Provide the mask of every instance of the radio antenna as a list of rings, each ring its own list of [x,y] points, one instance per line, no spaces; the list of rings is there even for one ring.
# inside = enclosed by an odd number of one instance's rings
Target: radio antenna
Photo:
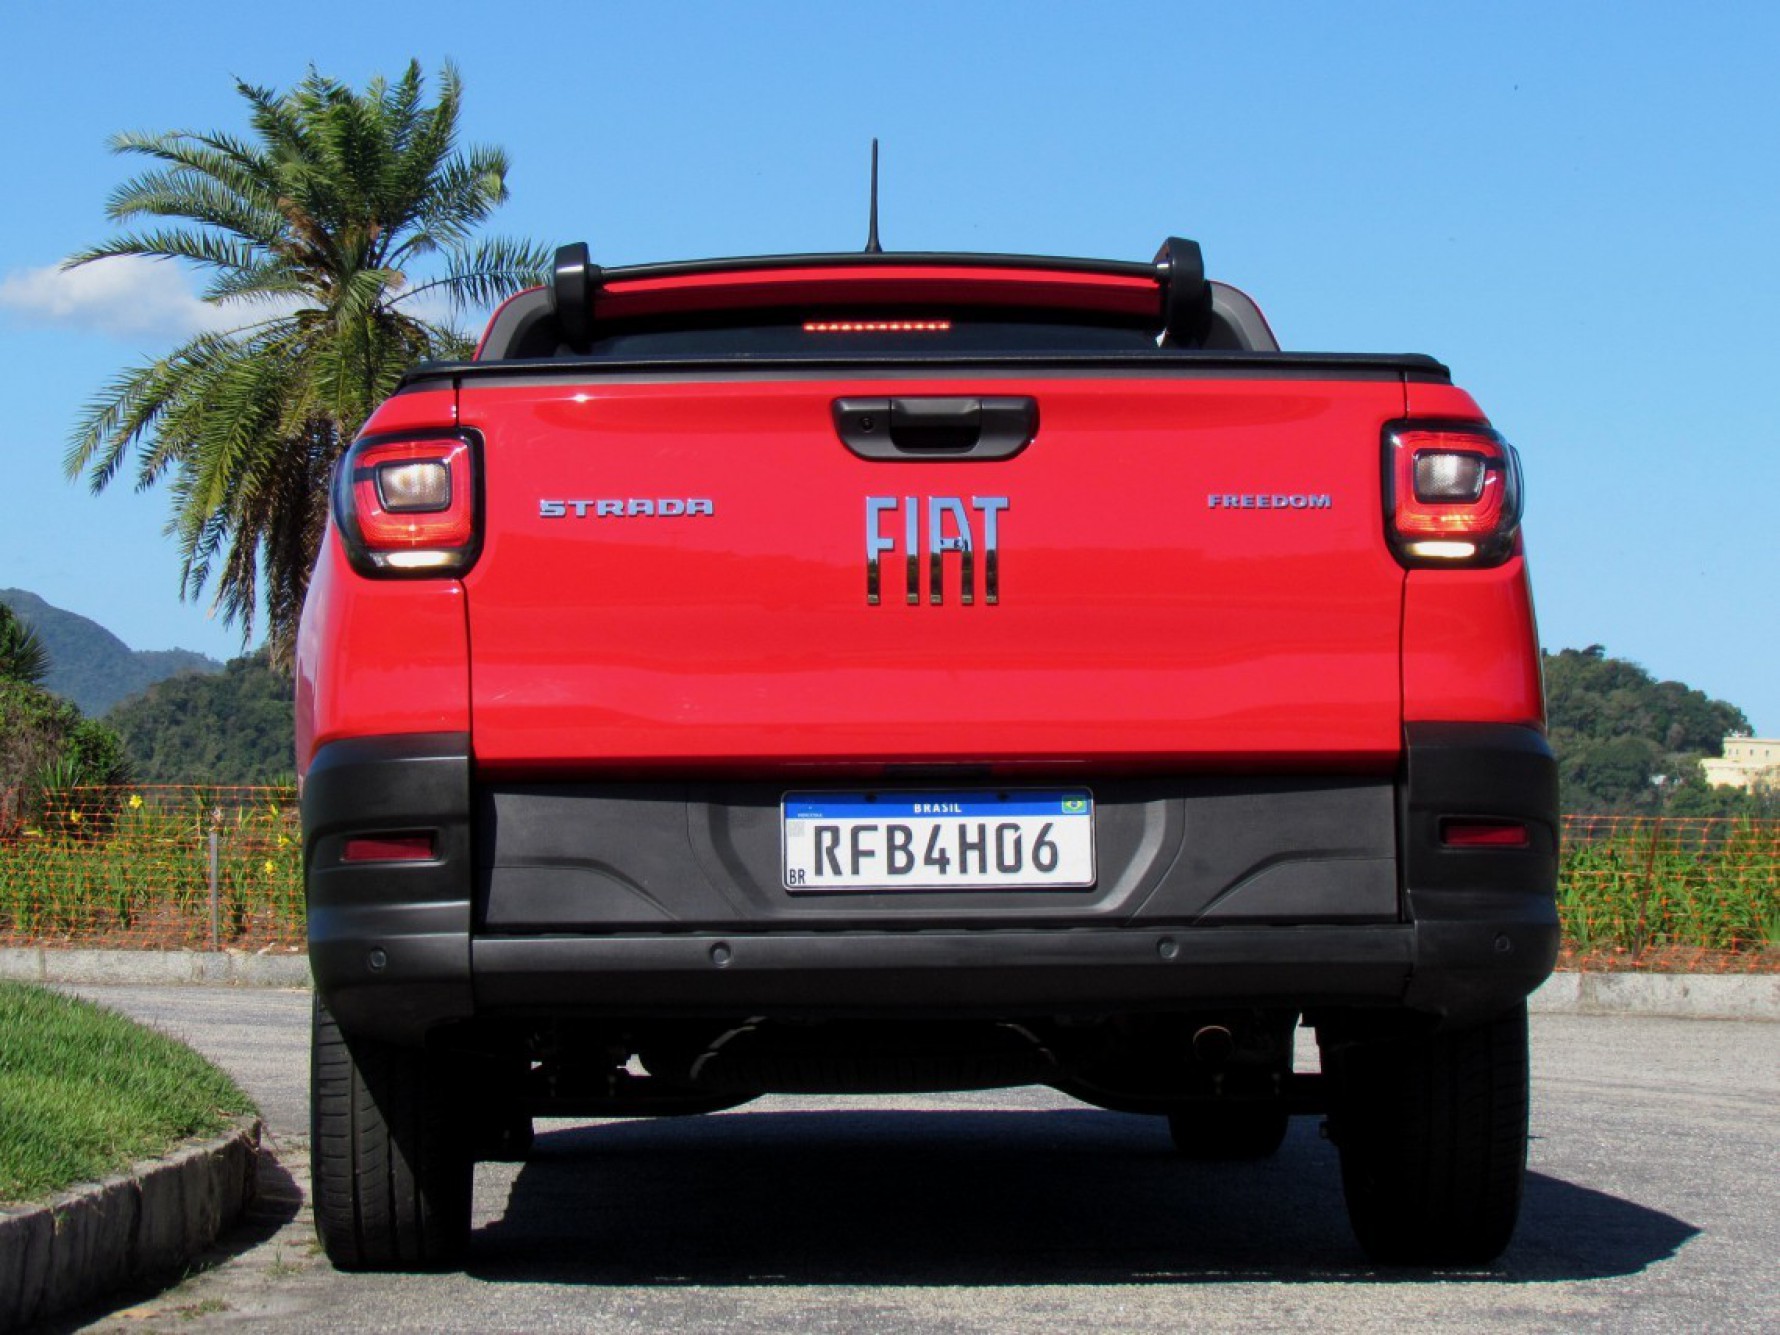
[[[883,249],[879,241],[878,228],[878,140],[875,136],[872,140],[871,157],[870,205],[869,232],[865,250],[866,254],[881,254]]]

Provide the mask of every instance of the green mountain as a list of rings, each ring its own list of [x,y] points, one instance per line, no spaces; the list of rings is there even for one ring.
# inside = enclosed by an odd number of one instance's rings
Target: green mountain
[[[119,736],[136,781],[147,783],[200,784],[268,784],[287,779],[294,771],[293,685],[291,679],[271,670],[264,652],[230,661],[220,673],[202,675],[187,673],[156,683],[141,695],[122,702],[104,720]]]
[[[182,673],[218,673],[224,665],[206,655],[182,649],[136,652],[95,621],[52,605],[33,593],[15,589],[0,589],[0,599],[34,630],[50,656],[50,669],[42,683],[46,689],[73,702],[87,717],[101,716],[123,699],[147,689],[150,685]]]

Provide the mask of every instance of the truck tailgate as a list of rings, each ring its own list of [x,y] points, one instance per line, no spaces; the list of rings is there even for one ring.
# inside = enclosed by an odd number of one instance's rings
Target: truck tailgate
[[[1015,376],[995,371],[941,378],[783,375],[465,380],[459,421],[482,434],[487,545],[465,580],[472,661],[472,731],[478,764],[515,773],[651,765],[774,771],[940,764],[1146,768],[1188,765],[1388,768],[1400,750],[1399,623],[1404,574],[1383,542],[1379,432],[1404,409],[1398,377]],[[891,459],[861,458],[836,432],[835,399],[1026,397],[1036,402],[1037,432],[1026,447],[999,460],[916,452]]]

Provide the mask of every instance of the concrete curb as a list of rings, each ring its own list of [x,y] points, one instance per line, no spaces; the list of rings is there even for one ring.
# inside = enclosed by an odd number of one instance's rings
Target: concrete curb
[[[193,984],[308,988],[312,982],[307,954],[256,954],[239,951],[115,950],[30,946],[0,948],[0,979],[37,983],[142,985]]]
[[[234,1130],[218,1138],[180,1148],[164,1158],[138,1163],[131,1172],[61,1194],[45,1203],[0,1211],[0,1330],[12,1330],[90,1302],[118,1288],[177,1275],[225,1229],[239,1220],[253,1196],[261,1132],[259,1118],[240,1118]]]
[[[150,985],[189,984],[307,988],[312,984],[308,960],[305,954],[264,955],[235,952],[105,950],[46,947],[0,948],[0,978],[46,984]],[[1532,995],[1529,1004],[1533,1013],[1642,1015],[1697,1019],[1780,1021],[1780,974],[1706,975],[1559,972]]]
[[[1780,1021],[1780,974],[1697,975],[1607,972],[1554,974],[1528,1001],[1532,1013],[1587,1015],[1605,1014],[1653,1016],[1698,1019]]]

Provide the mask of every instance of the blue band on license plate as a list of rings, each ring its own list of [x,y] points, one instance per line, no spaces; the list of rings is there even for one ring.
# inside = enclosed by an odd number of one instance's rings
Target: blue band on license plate
[[[1011,790],[1003,792],[907,791],[785,794],[781,806],[783,885],[792,892],[1087,888],[1095,884],[1093,799],[1087,790]]]

